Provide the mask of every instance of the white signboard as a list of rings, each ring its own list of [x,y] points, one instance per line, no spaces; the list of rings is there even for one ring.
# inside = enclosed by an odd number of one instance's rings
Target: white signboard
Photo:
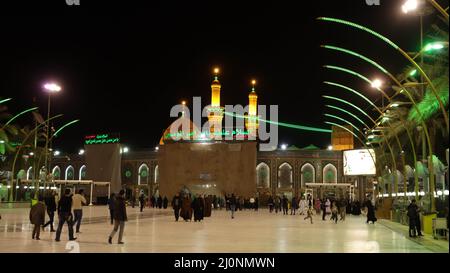
[[[344,151],[343,156],[343,161],[344,175],[352,176],[357,175],[376,175],[376,169],[375,164],[376,160],[375,157],[375,153],[373,149],[360,149],[358,150],[352,150]]]

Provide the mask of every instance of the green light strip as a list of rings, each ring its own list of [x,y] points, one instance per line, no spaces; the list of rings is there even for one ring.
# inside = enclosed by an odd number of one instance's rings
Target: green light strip
[[[68,126],[69,126],[79,121],[78,119],[76,120],[74,120],[64,125],[59,129],[55,132],[53,136],[55,136],[56,137],[60,131],[61,131]]]
[[[322,45],[321,47],[338,51],[346,53],[350,55],[352,55],[361,59],[362,59],[367,62],[370,63],[379,69],[383,72],[387,74],[388,74],[388,71],[380,65],[379,64],[363,55],[350,50],[334,46],[328,45]]]
[[[8,98],[6,99],[0,100],[0,104],[1,104],[8,101],[12,100],[12,98]]]
[[[338,107],[331,105],[324,105],[327,107],[338,110],[347,114],[351,116],[357,120],[363,125],[366,127],[368,127],[361,119],[352,113],[346,110],[339,107]]]
[[[357,91],[347,86],[332,82],[324,81],[325,84],[336,86],[349,91],[357,95],[365,100],[372,106],[375,108],[377,108],[377,106],[371,101],[366,97]]]
[[[328,117],[331,117],[337,119],[346,123],[350,125],[357,131],[361,133],[362,132],[358,129],[360,128],[358,128],[350,122],[340,117],[333,115],[325,113],[324,115]]]
[[[277,122],[258,118],[257,120],[263,122],[271,124],[275,124],[281,126],[296,129],[310,131],[318,132],[331,133],[332,131],[328,129],[318,128],[306,126],[299,125],[281,122]],[[232,117],[248,119],[248,117],[228,112],[225,112],[225,115],[232,116]]]
[[[11,118],[3,127],[3,128],[5,127],[17,118],[22,115],[31,111],[33,111],[39,108],[37,107],[33,107],[35,108],[32,108],[25,110]]]
[[[345,100],[338,98],[330,96],[323,95],[322,97],[338,101],[346,104],[351,106],[356,109],[371,120],[373,122],[374,122],[372,118],[364,111],[360,108],[353,104]]]
[[[324,65],[323,67],[327,68],[342,71],[351,74],[360,78],[367,82],[367,83],[372,84],[372,83],[369,79],[362,75],[352,70],[337,66],[329,65]]]
[[[327,17],[319,17],[318,20],[333,22],[346,25],[355,28],[362,30],[376,37],[381,39],[397,50],[399,47],[393,42],[386,37],[368,28],[358,24],[348,21],[340,19],[333,18]]]

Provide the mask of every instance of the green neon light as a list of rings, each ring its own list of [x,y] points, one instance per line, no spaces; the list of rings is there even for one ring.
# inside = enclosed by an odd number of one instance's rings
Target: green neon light
[[[397,50],[399,47],[393,42],[386,37],[368,28],[358,24],[348,21],[334,18],[326,17],[319,17],[318,20],[333,22],[350,26],[351,27],[359,29],[364,31],[381,39]]]
[[[324,81],[325,84],[336,86],[349,91],[357,95],[365,100],[372,106],[375,108],[377,108],[378,107],[374,104],[366,97],[357,91],[347,86],[332,82]]]
[[[251,132],[251,130],[246,131],[241,129],[231,130],[227,130],[223,129],[222,131],[210,133],[211,132],[202,132],[199,137],[197,133],[196,135],[195,132],[183,133],[183,131],[179,131],[175,133],[169,133],[164,136],[164,139],[179,138],[189,139],[190,137],[199,138],[205,137],[203,138],[208,138],[212,135],[217,136],[226,136],[237,135],[235,136],[242,135],[249,135]]]
[[[427,44],[424,48],[424,51],[427,52],[434,50],[439,50],[444,48],[444,45],[441,43],[429,43],[431,44]]]
[[[367,83],[372,84],[372,80],[371,82],[369,79],[362,75],[352,70],[337,66],[329,65],[324,65],[325,68],[327,68],[342,71],[351,74],[360,78],[367,82]]]
[[[79,121],[78,119],[76,120],[74,120],[64,125],[59,129],[55,132],[54,136],[56,137],[58,134],[60,132],[65,128],[68,126],[69,126]]]
[[[20,116],[24,114],[35,110],[39,108],[37,107],[33,107],[35,108],[26,109],[28,110],[23,111],[20,113],[11,118],[3,127],[5,127],[13,121]]]
[[[373,120],[367,113],[357,106],[345,100],[338,98],[330,96],[323,95],[322,97],[338,101],[346,104],[351,106],[356,109],[371,120]]]
[[[414,76],[417,74],[417,70],[415,69],[413,69],[409,74],[409,76],[413,77]]]
[[[295,129],[310,131],[318,132],[331,133],[332,131],[328,129],[318,128],[306,126],[299,125],[281,122],[277,122],[268,120],[264,120],[264,119],[259,118],[256,120],[263,122],[271,124],[276,124],[276,125],[285,127]],[[239,118],[249,119],[249,118],[245,116],[239,115],[233,113],[225,112],[225,115],[231,116]]]
[[[359,128],[358,128],[348,121],[340,117],[333,115],[325,113],[324,115],[328,117],[331,117],[337,119],[346,123],[352,126],[356,131],[360,132]]]
[[[102,144],[119,143],[120,141],[120,139],[118,138],[112,138],[110,139],[95,139],[85,140],[85,144],[87,145],[96,144]]]
[[[0,100],[0,104],[1,104],[8,101],[12,100],[12,98],[8,98],[6,99]]]
[[[379,69],[386,74],[388,74],[388,71],[380,65],[379,64],[363,55],[350,50],[334,46],[328,45],[322,45],[321,47],[325,48],[342,52],[349,54],[364,60],[365,61],[373,65]]]
[[[324,105],[327,107],[338,110],[347,114],[351,116],[357,120],[363,125],[367,127],[367,125],[358,117],[352,113],[344,109],[331,105]]]

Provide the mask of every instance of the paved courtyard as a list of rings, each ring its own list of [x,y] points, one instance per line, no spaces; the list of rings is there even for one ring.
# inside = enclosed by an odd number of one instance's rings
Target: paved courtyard
[[[241,211],[236,213],[236,218],[232,220],[228,211],[212,211],[212,216],[201,222],[175,222],[171,209],[164,210],[147,208],[140,214],[137,208],[127,207],[129,221],[125,224],[124,245],[117,245],[117,234],[113,241],[113,246],[107,243],[108,236],[112,229],[108,217],[107,206],[84,207],[84,217],[80,235],[76,234],[80,252],[156,252],[160,253],[183,252],[242,252],[305,253],[346,253],[377,252],[392,253],[415,252],[448,252],[448,241],[434,241],[428,234],[425,238],[410,240],[404,227],[388,221],[381,220],[374,225],[365,223],[365,217],[347,215],[346,221],[336,224],[330,220],[322,221],[320,216],[315,216],[313,224],[297,215],[293,216],[271,213],[266,209],[256,211]],[[41,232],[41,241],[31,240],[31,226],[28,220],[29,209],[0,209],[1,218],[0,223],[0,252],[67,252],[66,247],[68,237],[66,225],[61,236],[61,242],[54,242],[55,234],[48,231]]]

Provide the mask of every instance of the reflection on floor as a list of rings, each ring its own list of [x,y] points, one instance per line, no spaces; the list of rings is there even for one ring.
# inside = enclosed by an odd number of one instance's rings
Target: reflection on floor
[[[405,237],[407,233],[380,223],[366,224],[363,216],[348,216],[345,222],[340,221],[336,224],[330,220],[322,221],[320,216],[314,216],[314,224],[298,215],[286,215],[270,213],[265,209],[257,211],[240,211],[236,213],[235,219],[231,219],[229,212],[223,210],[213,211],[212,217],[208,218],[201,222],[175,222],[171,209],[164,210],[146,208],[142,214],[135,208],[128,207],[129,220],[125,225],[124,245],[117,245],[117,236],[111,246],[106,241],[112,228],[108,218],[109,212],[105,206],[85,207],[83,211],[84,217],[81,229],[82,233],[75,235],[78,237],[75,249],[81,252],[221,252],[285,252],[335,253],[388,252],[448,252],[448,245],[446,250],[431,247]],[[28,209],[1,209],[2,219],[0,223],[0,252],[68,252],[73,247],[66,245],[68,237],[66,225],[61,236],[61,242],[54,242],[55,233],[47,231],[41,232],[41,241],[31,240],[31,226],[28,220]]]

